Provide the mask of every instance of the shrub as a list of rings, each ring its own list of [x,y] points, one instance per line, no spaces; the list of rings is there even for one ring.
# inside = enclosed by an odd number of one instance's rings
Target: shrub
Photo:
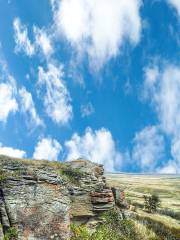
[[[72,237],[71,235],[71,240],[88,240],[90,239],[90,235],[86,226],[84,225],[76,226],[78,225],[72,224],[71,223],[70,229],[71,227],[71,231]]]
[[[121,220],[121,213],[119,209],[115,208],[106,213],[103,217],[104,221],[103,224],[99,224],[96,229],[94,233],[90,234],[86,226],[84,225],[77,226],[75,225],[71,225],[71,227],[72,235],[71,240],[133,240],[142,240],[141,238],[136,231],[135,225],[134,221],[125,219]]]
[[[0,183],[4,182],[7,178],[7,176],[3,170],[0,170]]]
[[[70,168],[63,168],[60,170],[60,174],[64,176],[65,176],[65,177],[67,181],[76,185],[78,185],[81,178],[84,177],[84,172],[83,172],[79,169],[75,169],[68,167]]]
[[[18,236],[17,231],[14,227],[10,227],[12,228],[9,228],[6,232],[3,240],[16,240]]]
[[[144,196],[144,206],[147,211],[151,213],[156,212],[158,207],[160,206],[160,200],[158,195],[153,194],[149,196],[145,195]]]

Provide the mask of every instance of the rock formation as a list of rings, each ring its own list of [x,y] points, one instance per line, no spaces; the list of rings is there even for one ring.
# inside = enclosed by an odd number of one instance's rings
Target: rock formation
[[[101,213],[112,208],[115,204],[114,197],[112,190],[107,188],[106,184],[106,180],[103,174],[103,166],[81,159],[75,161],[63,163],[57,162],[13,159],[5,156],[0,156],[0,219],[1,223],[0,228],[0,240],[7,234],[9,230],[15,229],[18,235],[17,240],[47,240],[51,239],[68,240],[70,236],[70,223],[85,223],[92,227],[96,226],[97,223],[101,221]]]

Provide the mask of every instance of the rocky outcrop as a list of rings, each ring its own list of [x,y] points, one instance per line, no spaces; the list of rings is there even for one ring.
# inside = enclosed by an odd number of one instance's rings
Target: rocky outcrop
[[[9,229],[16,229],[19,240],[45,240],[53,239],[68,240],[70,236],[70,232],[69,227],[71,222],[79,223],[85,223],[92,227],[96,225],[101,219],[101,212],[111,209],[115,205],[114,196],[112,190],[107,188],[105,178],[103,175],[103,166],[81,159],[71,162],[63,163],[43,161],[25,160],[14,159],[4,156],[0,156],[0,219],[1,223],[0,228],[0,239],[3,239],[3,236],[6,235]]]
[[[2,181],[1,179],[0,200],[0,208],[1,224],[5,235],[8,229],[14,227],[18,233],[18,239],[37,239],[41,240],[56,239],[69,239],[69,226],[70,220],[69,216],[70,202],[67,189],[64,182],[63,178],[57,174],[53,169],[46,167],[46,168],[39,166],[38,167],[14,160],[6,159],[7,161],[0,161]]]
[[[121,208],[122,209],[128,209],[129,207],[129,205],[126,200],[124,190],[123,190],[119,188],[114,188],[113,186],[112,190],[114,198],[115,204]]]

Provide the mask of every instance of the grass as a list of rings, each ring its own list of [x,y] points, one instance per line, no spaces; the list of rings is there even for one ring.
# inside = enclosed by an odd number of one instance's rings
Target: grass
[[[6,232],[4,237],[3,240],[16,240],[18,238],[18,234],[16,229],[14,227],[10,227],[12,228],[9,228]]]
[[[179,227],[167,224],[168,223],[160,220],[163,220],[155,215],[152,217],[148,215],[140,214],[139,213],[135,215],[135,219],[139,222],[143,224],[146,228],[146,229],[150,229],[152,231],[161,239],[176,240],[180,239],[180,234]]]
[[[29,159],[21,158],[22,159],[18,158],[15,158],[4,155],[0,155],[0,164],[3,164],[3,162],[7,165],[9,163],[17,165],[22,165],[22,164],[26,166],[30,165],[31,166],[44,167],[48,166],[46,167],[51,167],[55,169],[61,168],[63,164],[62,162],[56,161],[40,160]]]
[[[141,205],[144,203],[143,196],[145,194],[158,194],[161,200],[161,208],[164,209],[168,209],[172,210],[177,213],[180,212],[180,177],[168,176],[163,175],[161,176],[144,175],[116,174],[110,174],[106,176],[108,185],[111,186],[119,187],[125,190],[125,193],[127,198],[130,202],[135,203]]]
[[[39,169],[43,169],[53,171],[58,175],[64,179],[67,183],[78,185],[80,184],[80,180],[84,175],[85,174],[81,171],[82,170],[77,168],[75,169],[71,168],[71,165],[67,162],[53,161],[43,160],[23,159],[9,157],[4,155],[0,155],[0,168],[4,166],[3,165],[7,166],[8,164],[12,167],[14,167],[13,171],[8,171],[8,176],[16,177],[17,178],[22,175],[27,174],[36,176],[36,172],[35,170]],[[6,178],[6,176],[3,171],[0,171],[0,183],[3,182]]]
[[[0,184],[6,180],[7,178],[7,176],[4,171],[0,170]]]
[[[89,231],[85,225],[81,225],[79,226],[75,225],[71,225],[71,229],[72,233],[71,240],[133,240],[142,240],[143,238],[142,234],[138,231],[137,232],[137,227],[135,221],[133,220],[128,219],[124,219],[122,220],[119,216],[119,209],[115,208],[105,213],[102,219],[104,219],[103,224],[99,224],[96,229],[93,233]],[[147,238],[147,240],[150,240],[150,238]]]
[[[141,240],[175,240],[180,239],[180,177],[176,176],[128,175],[124,174],[110,174],[106,176],[108,187],[117,187],[125,190],[126,198],[132,206],[135,206],[135,210],[129,211],[132,218],[131,220],[120,221],[115,213],[111,212],[109,215],[105,216],[105,224],[99,225],[97,229],[92,235],[85,226],[72,226],[72,240]],[[66,182],[77,185],[84,176],[84,173],[79,169],[72,169],[69,164],[56,161],[22,159],[19,159],[0,155],[0,168],[4,165],[9,165],[14,166],[16,170],[14,172],[15,175],[22,175],[23,171],[27,171],[34,175],[34,169],[48,169],[52,170],[61,176]],[[144,209],[144,200],[142,196],[146,194],[158,194],[161,201],[161,206],[155,214],[147,213]],[[7,176],[1,169],[0,174],[0,183],[6,180]],[[13,234],[13,230],[7,234]],[[8,235],[5,240],[9,240]]]
[[[67,182],[71,183],[75,185],[79,185],[80,183],[80,179],[84,177],[84,172],[80,171],[82,170],[77,168],[75,169],[74,169],[70,167],[65,166],[63,167],[59,170],[61,176],[64,176],[67,181]]]
[[[129,213],[136,217],[133,219],[136,221],[137,227],[140,227],[142,232],[146,233],[149,229],[154,236],[158,239],[169,240],[173,240],[180,239],[180,176],[156,175],[157,176],[149,175],[113,174],[107,174],[107,182],[110,187],[118,187],[124,189],[126,197],[130,204],[135,207],[135,211]],[[146,212],[144,208],[144,200],[142,196],[146,194],[158,194],[161,201],[161,205],[158,209],[156,213],[151,214]],[[141,239],[146,239],[145,237]]]

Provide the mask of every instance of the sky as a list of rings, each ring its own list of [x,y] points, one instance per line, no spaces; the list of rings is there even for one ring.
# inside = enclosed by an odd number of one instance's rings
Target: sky
[[[65,161],[84,158],[104,165],[105,170],[109,172],[118,171],[140,173],[167,173],[171,174],[180,173],[180,0],[58,0],[24,1],[0,0],[0,153],[11,156],[42,160],[43,159]]]

